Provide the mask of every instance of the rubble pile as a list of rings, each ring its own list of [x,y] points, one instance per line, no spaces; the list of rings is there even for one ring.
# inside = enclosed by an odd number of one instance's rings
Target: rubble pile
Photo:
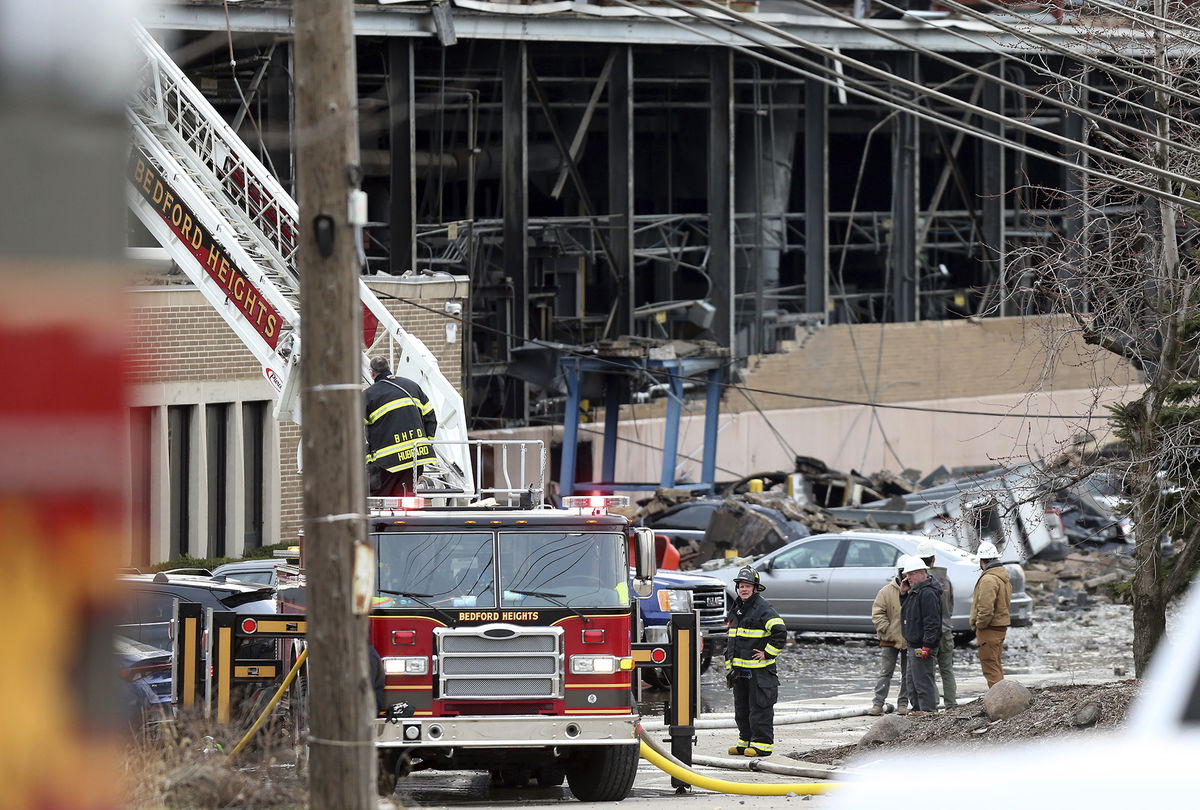
[[[1081,550],[1072,552],[1060,561],[1033,560],[1025,563],[1026,590],[1037,603],[1056,606],[1058,610],[1069,610],[1089,607],[1098,602],[1114,602],[1115,587],[1133,576],[1133,558],[1116,554]]]
[[[868,734],[859,744],[786,754],[791,758],[808,762],[842,765],[856,757],[861,765],[870,758],[873,751],[928,747],[952,747],[958,750],[993,747],[1000,741],[1013,741],[1056,736],[1112,727],[1122,723],[1139,684],[1138,680],[1125,680],[1097,685],[1053,686],[1029,690],[1032,699],[1028,708],[1013,717],[1001,720],[990,719],[984,709],[982,698],[944,711],[914,719],[886,716],[880,720],[890,720],[887,733]]]

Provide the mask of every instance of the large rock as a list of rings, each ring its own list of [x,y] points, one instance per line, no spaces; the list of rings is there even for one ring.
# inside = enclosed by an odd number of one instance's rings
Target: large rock
[[[871,726],[858,743],[858,747],[863,748],[883,745],[904,736],[910,729],[912,724],[906,717],[889,714],[881,717]]]
[[[1079,709],[1075,713],[1072,719],[1072,724],[1077,727],[1082,728],[1087,728],[1092,726],[1100,719],[1102,712],[1100,704],[1094,701],[1085,704]]]
[[[984,709],[991,720],[1006,719],[1016,716],[1028,709],[1031,704],[1032,696],[1027,688],[1015,680],[1005,678],[992,686],[984,696]]]

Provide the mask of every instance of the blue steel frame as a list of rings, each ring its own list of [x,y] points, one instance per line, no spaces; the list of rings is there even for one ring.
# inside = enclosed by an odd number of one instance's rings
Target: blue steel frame
[[[580,489],[601,492],[654,490],[661,487],[711,491],[715,482],[715,465],[719,420],[722,368],[726,361],[720,358],[655,360],[644,358],[605,358],[563,357],[560,362],[568,391],[560,472],[560,492],[564,497],[574,494]],[[604,397],[605,409],[601,481],[575,482],[580,409],[584,376],[588,374],[653,376],[657,378],[664,376],[669,387],[661,475],[657,483],[615,481],[621,387],[607,384]],[[706,378],[706,397],[703,452],[701,464],[701,482],[677,486],[675,475],[685,378],[702,375]]]

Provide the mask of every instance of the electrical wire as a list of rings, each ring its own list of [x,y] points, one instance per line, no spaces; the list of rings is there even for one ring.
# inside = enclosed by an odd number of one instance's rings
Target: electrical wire
[[[1000,418],[1039,419],[1065,420],[1070,419],[1089,421],[1096,418],[1096,414],[1061,414],[982,411],[874,402],[770,390],[724,381],[716,383],[726,390],[738,390],[784,398],[819,402],[836,405],[849,405],[915,412]],[[606,363],[623,370],[628,370],[628,365],[615,360],[596,356],[594,352],[568,348],[561,345],[532,338],[525,338],[499,328],[473,322],[472,328],[522,340],[531,344],[559,351],[570,356],[576,356]],[[417,300],[375,292],[379,298],[401,302],[447,319],[463,323],[464,317],[450,314],[426,305]],[[692,378],[664,370],[655,370],[654,374],[667,378],[695,382]]]
[[[913,93],[910,114],[915,114],[919,99],[934,100],[996,122],[1005,128],[1057,142],[1063,146],[1177,183],[1181,185],[1200,189],[1200,180],[1157,167],[1153,167],[1140,160],[1123,156],[1023,122],[987,108],[969,104],[948,94],[923,86],[918,82],[894,75],[870,64],[832,51],[781,29],[719,5],[711,0],[691,0],[705,8],[709,8],[753,28],[780,38],[830,60],[839,60],[861,72]],[[802,64],[808,61],[742,31],[717,23],[693,7],[686,6],[676,0],[660,0],[665,3],[769,49],[780,51],[796,62]],[[958,121],[930,108],[928,112],[942,124],[952,121],[958,127]],[[812,63],[820,70],[831,73],[833,67]],[[1071,167],[1086,172],[1085,166],[1072,162]],[[1049,159],[1048,153],[1033,150],[1034,154]],[[629,5],[628,0],[614,0],[620,4]],[[1123,185],[1132,186],[1129,181],[1119,181]],[[1155,195],[1161,195],[1161,191],[1154,189]],[[1023,144],[1022,149],[1031,149]],[[1151,187],[1142,187],[1148,192]]]
[[[1142,193],[1150,197],[1188,207],[1196,205],[1192,199],[1110,174],[1085,163],[1081,163],[1030,147],[1021,141],[1015,141],[960,122],[944,114],[918,107],[912,101],[880,91],[866,82],[841,75],[835,70],[720,23],[701,17],[716,27],[782,56],[786,61],[767,56],[748,47],[729,42],[674,18],[653,13],[647,6],[638,6],[625,0],[611,0],[616,4],[623,5],[712,41],[720,46],[837,89],[843,90],[888,108],[971,135],[982,141],[996,144]],[[845,61],[845,57],[839,54],[830,58]],[[1137,168],[1149,171],[1149,167],[1139,163]],[[1037,130],[1034,134],[1043,137],[1045,131]],[[833,78],[826,77],[821,73],[830,73]],[[926,91],[922,86],[919,96]],[[691,9],[680,6],[690,13]]]
[[[938,61],[975,76],[989,80],[1005,88],[1037,100],[1060,108],[1097,123],[1101,123],[1151,141],[1170,145],[1183,151],[1200,155],[1200,148],[1181,143],[1129,124],[1114,120],[1094,112],[1084,106],[1076,105],[1058,96],[1041,92],[1007,79],[1000,75],[989,74],[971,65],[913,42],[909,42],[891,33],[811,0],[793,0],[800,4],[818,11],[834,19],[850,23],[879,37],[931,59]],[[1146,105],[1123,99],[1125,103],[1155,115],[1160,113]],[[880,5],[891,10],[904,11],[900,7],[882,0],[875,0]],[[1067,76],[1045,68],[1051,77],[1061,80],[1070,80]],[[948,30],[957,35],[962,36],[959,32],[934,26],[932,21],[921,19],[923,23],[939,30]],[[998,48],[984,48],[984,50],[1004,56],[1004,52]]]

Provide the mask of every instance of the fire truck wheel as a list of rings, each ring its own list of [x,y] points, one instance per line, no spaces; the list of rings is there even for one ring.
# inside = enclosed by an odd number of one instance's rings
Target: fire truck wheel
[[[620,801],[627,797],[636,776],[640,751],[636,745],[614,745],[610,746],[582,746],[574,750],[566,765],[566,780],[571,791],[579,801]]]
[[[564,783],[565,777],[565,773],[564,768],[557,764],[545,766],[537,769],[536,774],[536,778],[539,786],[546,787],[560,786]]]

